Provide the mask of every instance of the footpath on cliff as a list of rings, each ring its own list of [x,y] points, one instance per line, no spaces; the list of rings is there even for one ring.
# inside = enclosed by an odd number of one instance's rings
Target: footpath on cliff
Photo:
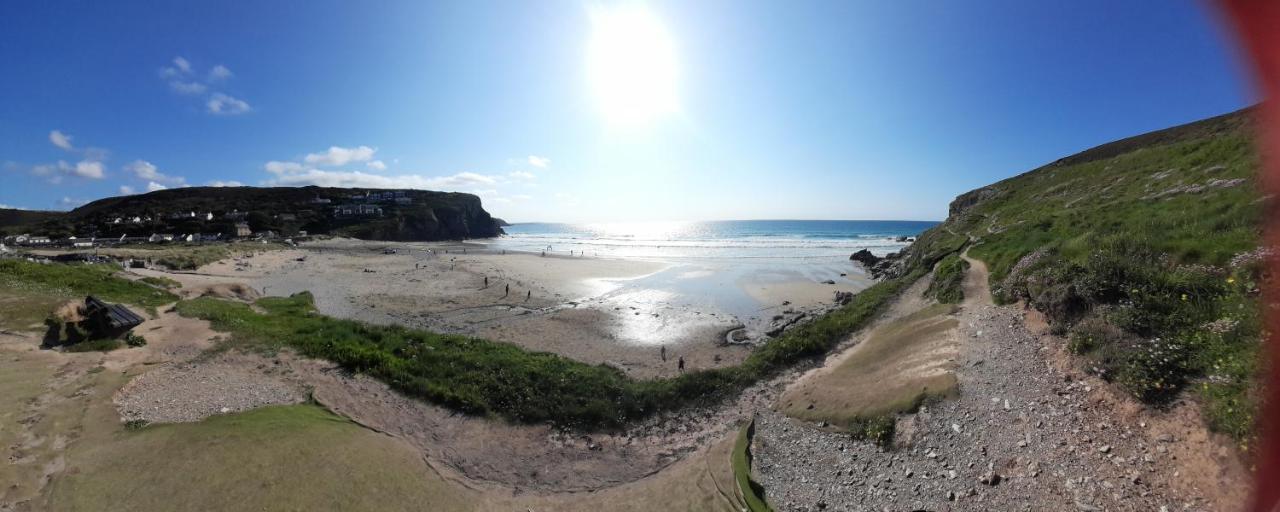
[[[753,448],[755,471],[771,505],[778,510],[1241,510],[1248,494],[1250,476],[1229,442],[1208,432],[1195,404],[1185,398],[1162,410],[1148,409],[1112,385],[1086,373],[1080,363],[1067,352],[1065,339],[1050,335],[1040,315],[1019,305],[994,306],[987,285],[987,266],[964,255],[970,266],[964,282],[965,301],[948,313],[950,323],[933,320],[930,329],[919,329],[936,342],[912,342],[935,355],[944,354],[948,361],[915,366],[953,374],[956,386],[944,398],[928,400],[913,413],[898,415],[893,446],[882,447],[850,436],[795,411],[821,411],[824,394],[798,391],[807,381],[840,371],[832,367],[848,360],[859,345],[831,357],[823,367],[795,381],[773,409],[758,410]],[[924,283],[917,283],[893,306],[900,318],[911,320],[911,309],[937,308],[919,296]],[[860,396],[866,389],[824,389],[825,396]]]

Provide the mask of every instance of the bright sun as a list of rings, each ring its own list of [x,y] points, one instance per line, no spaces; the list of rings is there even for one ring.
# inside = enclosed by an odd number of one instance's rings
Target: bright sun
[[[676,111],[678,106],[676,89],[677,67],[674,44],[659,19],[641,5],[625,5],[605,8],[596,8],[591,11],[592,35],[588,50],[587,64],[588,74],[595,100],[603,115],[611,122],[622,124],[635,124],[647,122]]]

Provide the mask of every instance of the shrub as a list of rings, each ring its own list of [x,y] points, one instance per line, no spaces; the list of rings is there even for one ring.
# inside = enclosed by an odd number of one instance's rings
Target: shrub
[[[139,347],[146,346],[147,342],[145,338],[134,333],[131,331],[125,335],[124,340],[126,345],[130,347]]]
[[[964,297],[962,283],[970,264],[955,254],[951,254],[941,260],[934,269],[934,276],[925,292],[926,296],[934,297],[939,303],[960,303]]]

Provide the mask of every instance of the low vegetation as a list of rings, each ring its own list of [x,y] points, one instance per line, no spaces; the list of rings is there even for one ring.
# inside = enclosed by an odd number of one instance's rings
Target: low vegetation
[[[1257,406],[1260,344],[1259,290],[1267,276],[1263,273],[1266,253],[1258,250],[1265,203],[1253,183],[1258,166],[1247,112],[1239,112],[1102,146],[956,198],[948,221],[922,236],[917,252],[949,250],[957,238],[973,238],[970,255],[988,264],[994,298],[1001,302],[1024,301],[1046,314],[1055,333],[1069,336],[1069,348],[1087,358],[1094,371],[1116,382],[1149,404],[1164,404],[1194,383],[1212,427],[1250,445]]]
[[[140,245],[119,248],[97,249],[97,253],[120,258],[129,258],[149,261],[154,264],[175,270],[195,270],[202,266],[218,261],[234,257],[238,257],[264,251],[284,249],[288,247],[278,243],[244,242],[235,243],[189,244]],[[157,285],[166,286],[165,282],[152,282]],[[148,279],[167,279],[165,278],[144,278]],[[176,281],[168,280],[174,285]]]
[[[407,394],[471,414],[499,416],[515,422],[548,422],[585,430],[618,428],[633,420],[695,404],[711,403],[795,364],[826,354],[845,336],[866,324],[887,302],[920,275],[916,274],[879,283],[856,295],[853,301],[832,313],[795,328],[756,350],[741,366],[689,372],[670,379],[636,380],[607,365],[589,365],[555,354],[529,351],[513,345],[457,335],[445,335],[396,326],[378,326],[316,314],[310,294],[304,293],[285,298],[273,297],[259,299],[253,308],[246,304],[209,298],[180,302],[177,307],[180,314],[209,320],[215,329],[232,333],[231,346],[270,351],[289,346],[307,356],[330,360],[349,370],[374,376]]]
[[[962,284],[969,267],[969,263],[961,258],[955,252],[944,258],[936,265],[932,280],[925,292],[926,296],[935,298],[939,303],[952,304],[960,303],[964,298]]]
[[[86,295],[92,295],[108,302],[121,302],[149,310],[176,301],[177,297],[170,293],[145,284],[114,276],[120,267],[107,264],[43,264],[14,259],[0,260],[0,306],[4,307],[0,319],[0,328],[26,331],[42,329],[51,311],[69,300],[83,300]]]
[[[165,289],[173,289],[181,287],[181,283],[173,279],[161,276],[149,276],[139,279],[139,281],[150,285]]]
[[[752,454],[750,450],[752,439],[754,435],[754,421],[748,421],[740,430],[734,445],[731,460],[735,482],[748,512],[773,512],[765,499],[765,491],[761,485],[754,481],[751,475]]]

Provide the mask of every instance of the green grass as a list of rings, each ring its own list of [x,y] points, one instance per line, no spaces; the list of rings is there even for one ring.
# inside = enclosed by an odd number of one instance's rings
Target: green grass
[[[925,292],[926,296],[935,298],[938,302],[946,304],[955,304],[964,300],[962,285],[965,275],[969,267],[969,263],[960,258],[958,254],[952,253],[941,260],[935,267],[933,278]]]
[[[829,314],[794,329],[758,348],[739,366],[689,372],[669,379],[636,380],[607,365],[589,365],[551,353],[529,351],[514,345],[455,335],[444,335],[396,326],[378,326],[316,314],[310,294],[303,293],[288,298],[268,297],[255,302],[262,314],[245,304],[208,298],[180,302],[177,307],[181,314],[210,321],[214,329],[232,333],[231,346],[270,351],[289,346],[307,356],[333,361],[348,370],[371,375],[407,394],[471,414],[496,416],[523,423],[550,423],[587,430],[619,428],[634,420],[696,404],[712,403],[795,364],[824,355],[844,337],[865,325],[903,288],[919,277],[919,273],[877,284],[856,295],[853,301]]]
[[[751,478],[751,466],[752,456],[750,452],[751,441],[754,434],[754,420],[750,420],[741,428],[734,445],[732,455],[732,467],[735,480],[748,512],[773,512],[765,500],[765,493],[763,487]]]
[[[0,260],[0,293],[20,295],[28,294],[65,296],[69,298],[81,298],[88,294],[109,302],[121,302],[148,308],[152,308],[176,301],[177,297],[166,291],[158,290],[151,286],[114,276],[120,267],[107,264],[41,264],[18,260]]]
[[[119,424],[110,432],[89,432],[94,441],[73,444],[67,457],[76,470],[61,472],[50,486],[48,508],[56,510],[475,510],[475,494],[451,485],[431,471],[417,452],[388,436],[372,432],[314,405],[268,407],[237,414],[221,415],[196,423],[125,427]]]
[[[986,199],[954,214],[943,224],[922,235],[912,252],[931,255],[954,247],[957,234],[976,238],[968,254],[988,264],[994,299],[1005,303],[1022,300],[1046,313],[1055,332],[1071,333],[1070,348],[1093,361],[1091,365],[1147,403],[1163,404],[1192,385],[1202,396],[1211,426],[1248,444],[1257,405],[1258,354],[1261,341],[1258,290],[1261,266],[1236,257],[1258,248],[1265,205],[1255,184],[1258,160],[1247,121],[1229,116],[1097,148],[985,188]],[[1243,180],[1231,186],[1208,186],[1216,180]],[[1205,187],[1195,192],[1185,192],[1187,186]]]
[[[164,289],[172,289],[181,287],[181,283],[170,278],[159,276],[150,276],[139,279],[140,283],[141,282]]]

